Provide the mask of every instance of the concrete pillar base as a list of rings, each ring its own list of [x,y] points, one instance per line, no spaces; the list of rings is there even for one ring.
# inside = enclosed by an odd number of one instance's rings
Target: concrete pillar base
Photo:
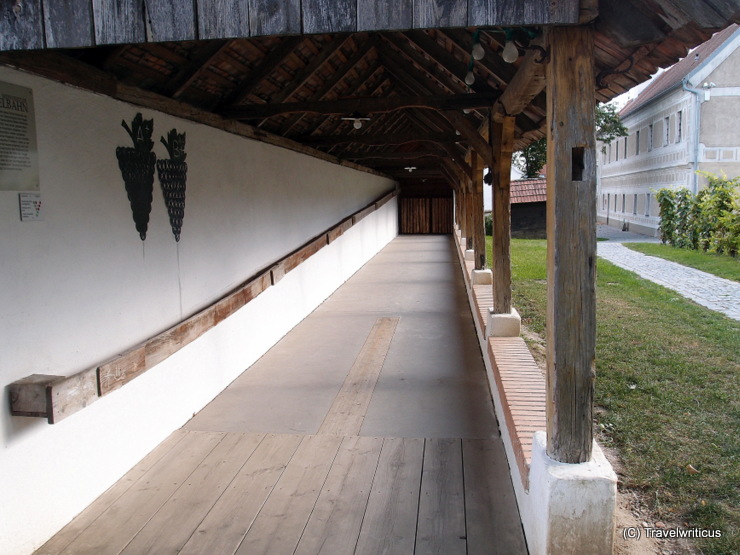
[[[474,251],[473,249],[469,249],[465,251],[465,260],[468,261],[474,261]]]
[[[512,307],[511,314],[497,314],[493,312],[493,308],[489,308],[486,330],[487,337],[518,337],[521,332],[521,318],[518,312]]]
[[[532,538],[528,533],[531,555],[548,554],[552,555],[582,553],[597,555],[608,555],[612,553],[615,531],[615,516],[617,485],[617,476],[598,445],[594,441],[592,457],[589,462],[578,464],[559,463],[546,454],[546,434],[542,430],[534,433],[531,465],[529,477],[531,504],[537,524]]]
[[[473,285],[484,285],[493,283],[492,278],[492,271],[489,269],[485,269],[479,270],[473,269],[471,275],[471,280]]]

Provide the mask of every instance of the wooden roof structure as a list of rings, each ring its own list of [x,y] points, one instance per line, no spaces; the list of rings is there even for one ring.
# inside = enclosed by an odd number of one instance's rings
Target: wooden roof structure
[[[595,26],[595,99],[605,102],[650,77],[658,68],[671,65],[714,32],[740,19],[736,0],[655,0],[527,2],[508,0],[404,0],[383,11],[383,2],[268,0],[170,3],[152,0],[115,2],[115,6],[100,1],[19,1],[2,4],[0,11],[0,62],[151,107],[170,107],[167,111],[297,149],[311,149],[332,160],[358,164],[390,176],[407,186],[444,187],[472,174],[470,150],[486,151],[490,114],[516,115],[515,149],[544,134],[546,118],[544,65],[541,35],[545,26],[555,24],[589,24]],[[517,45],[519,57],[510,65],[500,56],[508,38]],[[477,61],[471,53],[478,42],[486,55]],[[490,155],[482,154],[484,164],[490,165]],[[475,81],[465,83],[469,70]]]

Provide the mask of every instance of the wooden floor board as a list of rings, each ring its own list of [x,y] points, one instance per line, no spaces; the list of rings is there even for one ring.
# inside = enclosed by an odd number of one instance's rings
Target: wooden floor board
[[[503,445],[499,439],[490,440],[462,439],[462,443],[465,486],[465,500],[467,520],[468,555],[526,555],[527,551]]]
[[[359,434],[369,405],[399,319],[383,317],[377,320],[324,420],[318,433],[345,436],[353,436]]]
[[[230,433],[216,446],[197,468],[126,547],[122,552],[123,555],[139,555],[148,554],[159,555],[178,554],[181,549],[227,487],[254,451],[264,436],[256,434],[247,435]]]
[[[352,553],[358,538],[365,513],[383,442],[382,438],[360,437],[345,437],[296,550],[296,555],[337,555],[343,553]]]
[[[89,527],[61,552],[65,555],[99,555],[118,554],[144,526],[223,438],[226,434],[209,432],[188,432],[186,436],[170,450],[99,516],[94,526]]]
[[[298,543],[331,467],[342,439],[334,436],[317,436],[305,436],[265,504],[244,538],[236,553],[242,555],[293,553]]]
[[[36,551],[34,555],[51,555],[60,553],[68,546],[83,532],[97,520],[99,516],[103,513],[146,473],[179,442],[188,434],[185,430],[177,430],[166,439],[120,479],[77,516],[58,533],[47,541],[43,546]]]
[[[405,554],[413,553],[416,529],[424,446],[424,440],[419,438],[385,438],[383,445],[374,482],[355,552],[360,555]]]
[[[425,445],[415,552],[419,554],[466,555],[465,507],[464,500],[461,443],[459,439],[435,439],[426,439]]]
[[[218,500],[204,520],[199,525],[181,551],[182,555],[197,555],[209,553],[223,555],[235,553],[294,454],[303,436],[268,434]]]

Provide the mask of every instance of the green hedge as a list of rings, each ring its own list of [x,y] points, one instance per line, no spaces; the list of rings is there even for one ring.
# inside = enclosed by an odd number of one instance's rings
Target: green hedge
[[[657,198],[660,208],[660,230],[662,242],[676,247],[728,254],[736,257],[740,249],[740,176],[730,179],[725,176],[721,177],[710,174],[704,174],[709,180],[708,186],[694,195],[684,188],[676,189],[663,188],[658,191]]]

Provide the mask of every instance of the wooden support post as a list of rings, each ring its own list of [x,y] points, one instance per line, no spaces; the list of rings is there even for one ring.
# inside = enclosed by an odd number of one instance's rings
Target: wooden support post
[[[472,180],[468,179],[466,185],[466,217],[465,215],[466,223],[466,250],[473,250],[474,220],[474,205],[473,207],[474,198],[473,185]]]
[[[596,248],[596,172],[594,118],[594,44],[593,27],[552,27],[547,33],[550,57],[546,70],[548,131],[547,138],[547,233],[548,242],[547,369],[547,453],[552,459],[566,463],[580,463],[590,460],[593,440],[592,429],[596,329],[595,292]]]
[[[510,314],[512,307],[511,276],[510,241],[511,234],[510,229],[511,218],[510,199],[510,179],[515,123],[515,118],[511,116],[505,116],[500,123],[492,121],[492,129],[491,136],[493,165],[491,169],[493,178],[492,191],[493,249],[492,259],[493,279],[493,314]]]
[[[471,166],[473,169],[472,190],[473,220],[473,231],[474,267],[477,271],[485,269],[485,242],[483,188],[482,163],[482,159],[473,151],[471,154]]]

